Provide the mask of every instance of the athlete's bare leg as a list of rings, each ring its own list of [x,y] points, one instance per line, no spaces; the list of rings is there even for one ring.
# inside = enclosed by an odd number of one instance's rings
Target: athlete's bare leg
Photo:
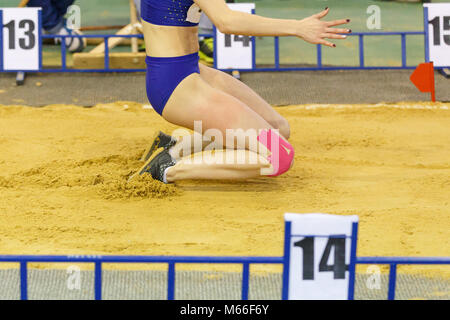
[[[264,158],[250,151],[244,150],[224,150],[216,153],[216,160],[222,159],[222,162],[218,161],[210,162],[204,159],[212,154],[205,155],[205,153],[197,153],[190,157],[181,159],[177,164],[168,170],[167,175],[167,182],[172,183],[176,181],[193,179],[212,180],[233,180],[248,179],[260,177],[265,169],[268,175],[272,170],[271,164]],[[230,156],[241,161],[228,164],[226,158]],[[258,161],[256,162],[250,160],[252,157]]]
[[[202,133],[211,129],[217,130],[222,134],[222,138],[227,136],[227,130],[252,130],[275,129],[271,125],[258,114],[244,103],[232,96],[220,90],[214,88],[201,78],[199,74],[191,74],[178,85],[166,105],[162,115],[167,121],[180,126],[194,130],[195,121],[201,121]],[[246,143],[244,148],[254,152],[258,153],[258,150]],[[224,147],[234,147],[234,141],[224,141]]]
[[[275,129],[267,121],[241,101],[234,97],[211,86],[197,74],[192,74],[181,82],[173,93],[164,110],[163,117],[169,122],[194,130],[194,121],[201,121],[202,127],[202,135],[205,131],[213,129],[219,132],[224,138],[222,145],[226,148],[239,148],[250,151],[264,157],[267,153],[261,155],[261,151],[267,151],[258,143],[252,143],[247,139],[242,147],[236,146],[235,141],[230,141],[226,138],[228,129],[245,131],[250,130],[257,132],[264,129]],[[167,178],[169,182],[185,179],[222,179],[226,176],[236,179],[243,179],[261,176],[261,168],[268,167],[268,160],[255,164],[244,164],[234,163],[230,164],[216,163],[197,163],[182,160],[167,171]],[[237,158],[240,151],[226,150],[225,153],[235,152]],[[269,169],[265,174],[271,173]]]
[[[288,121],[284,118],[268,103],[253,90],[245,84],[226,73],[200,64],[200,75],[205,81],[213,87],[222,91],[236,98],[241,101],[257,113],[273,127],[279,130],[280,134],[288,140],[290,136],[290,127]]]
[[[234,97],[241,101],[262,117],[265,120],[273,127],[279,130],[280,134],[287,139],[289,139],[290,133],[290,127],[288,121],[275,111],[275,109],[270,105],[254,91],[242,82],[227,74],[218,70],[200,64],[200,75],[209,85]],[[177,144],[177,145],[172,148],[170,153],[174,159],[178,160],[193,153],[200,152],[211,143],[208,141],[202,141],[196,144],[197,149],[194,149],[194,135],[182,137]]]

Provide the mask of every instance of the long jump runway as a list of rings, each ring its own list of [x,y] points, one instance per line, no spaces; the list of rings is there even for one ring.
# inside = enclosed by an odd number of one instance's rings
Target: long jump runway
[[[296,72],[242,73],[242,80],[257,92],[272,105],[286,105],[316,103],[339,104],[353,104],[387,102],[393,103],[403,101],[423,101],[429,100],[428,94],[420,93],[409,80],[412,70],[348,70],[346,71],[310,71]],[[0,74],[0,103],[7,105],[16,104],[35,106],[43,106],[51,104],[73,104],[83,106],[91,106],[101,103],[106,103],[118,101],[135,101],[141,103],[147,103],[144,74],[80,74],[72,73],[70,74],[56,74],[28,75],[26,86],[16,86],[14,75],[10,74]],[[437,99],[440,101],[450,101],[450,80],[435,72]]]

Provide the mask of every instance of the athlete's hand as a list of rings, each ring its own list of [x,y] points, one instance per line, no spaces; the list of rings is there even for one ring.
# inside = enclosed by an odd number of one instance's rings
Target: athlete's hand
[[[351,29],[336,28],[332,28],[332,27],[341,25],[349,23],[351,19],[346,19],[331,21],[322,21],[321,19],[325,17],[329,12],[330,8],[326,8],[325,10],[319,13],[312,16],[299,21],[299,25],[297,33],[297,36],[310,43],[315,44],[322,44],[331,47],[336,47],[336,45],[324,39],[332,39],[344,39],[348,36],[344,35],[347,33],[351,33]]]

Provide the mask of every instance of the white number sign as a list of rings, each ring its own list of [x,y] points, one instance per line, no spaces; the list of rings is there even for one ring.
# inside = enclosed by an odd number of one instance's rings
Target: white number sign
[[[216,67],[219,69],[252,69],[253,65],[253,44],[250,36],[244,36],[224,34],[217,30],[216,33],[217,49],[216,47],[217,53],[216,57],[217,61]],[[255,8],[255,3],[236,3],[227,5],[233,10],[252,14]]]
[[[431,4],[424,4],[425,18],[425,30],[427,34],[429,61],[433,62],[435,67],[450,67],[450,3],[435,3]]]
[[[11,71],[24,71],[39,70],[41,58],[40,55],[41,50],[40,45],[41,41],[40,36],[40,8],[0,8],[0,61],[0,70]]]
[[[357,237],[353,232],[353,224],[358,222],[358,216],[340,216],[324,214],[295,214],[287,213],[284,218],[291,229],[286,230],[287,234],[286,240],[289,246],[289,266],[288,299],[293,300],[345,300],[349,298],[351,254],[356,252],[356,248],[352,248],[352,237]]]

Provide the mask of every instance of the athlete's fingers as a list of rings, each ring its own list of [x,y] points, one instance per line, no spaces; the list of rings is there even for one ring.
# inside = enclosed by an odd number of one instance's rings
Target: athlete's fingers
[[[321,19],[326,16],[329,12],[330,9],[327,7],[326,9],[319,13],[313,16],[319,19]]]
[[[327,22],[327,26],[329,27],[336,26],[340,25],[347,24],[352,20],[349,19],[343,19],[339,20],[336,20]]]
[[[335,28],[327,28],[326,31],[328,33],[341,33],[339,34],[351,33],[352,31],[351,29]]]
[[[348,37],[345,35],[330,33],[324,33],[326,34],[322,34],[323,39],[324,38],[335,39],[345,39]]]
[[[323,39],[320,41],[319,40],[319,44],[326,45],[324,46],[334,47],[332,48],[336,47],[336,45],[330,42]]]

